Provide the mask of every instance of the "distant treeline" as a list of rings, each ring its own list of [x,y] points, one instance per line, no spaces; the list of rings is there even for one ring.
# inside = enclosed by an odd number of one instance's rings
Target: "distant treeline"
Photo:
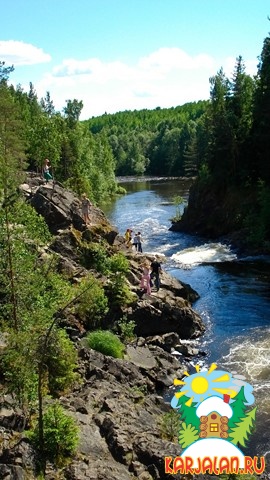
[[[201,154],[200,150],[202,127],[202,121],[208,105],[208,101],[199,101],[168,109],[157,108],[154,110],[126,111],[113,114],[106,114],[86,121],[92,134],[105,134],[112,149],[116,165],[116,175],[159,175],[196,176]]]

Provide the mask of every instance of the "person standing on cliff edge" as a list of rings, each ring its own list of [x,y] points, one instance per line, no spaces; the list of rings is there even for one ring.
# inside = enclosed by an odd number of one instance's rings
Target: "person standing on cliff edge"
[[[159,261],[158,263],[157,257],[154,257],[154,259],[152,263],[151,264],[151,273],[150,275],[152,280],[154,280],[154,283],[156,287],[157,291],[159,291],[160,287],[160,281],[161,265]]]
[[[46,184],[49,180],[53,180],[53,178],[50,172],[50,163],[48,159],[45,159],[42,171],[43,171],[43,175],[46,181]]]
[[[81,199],[81,206],[82,216],[84,221],[86,225],[89,224],[90,224],[89,209],[92,205],[90,201],[87,197],[85,193],[83,193]]]

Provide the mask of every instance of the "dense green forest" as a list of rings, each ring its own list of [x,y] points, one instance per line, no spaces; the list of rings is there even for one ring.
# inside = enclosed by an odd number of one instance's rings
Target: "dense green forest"
[[[221,68],[217,74],[210,79],[210,101],[206,111],[201,121],[203,125],[203,138],[199,135],[198,139],[204,138],[200,152],[199,168],[197,179],[191,190],[190,199],[190,204],[184,215],[186,224],[197,223],[198,229],[201,233],[220,234],[239,230],[245,232],[247,243],[269,248],[270,230],[270,49],[270,37],[268,36],[264,41],[258,65],[257,75],[253,78],[245,73],[245,66],[241,56],[237,59],[232,79],[228,79]],[[197,220],[201,216],[205,225],[199,225]]]
[[[89,130],[95,135],[104,132],[112,150],[116,166],[116,175],[136,175],[193,176],[197,173],[201,152],[198,146],[203,141],[200,134],[202,127],[201,122],[207,106],[208,101],[199,101],[168,109],[157,108],[153,110],[130,111],[120,112],[112,115],[106,114],[100,117],[90,119],[85,123],[89,126]]]
[[[79,119],[84,104],[76,99],[67,101],[62,113],[56,112],[49,93],[39,101],[33,85],[30,83],[29,91],[25,93],[19,84],[16,88],[8,85],[8,79],[12,72],[14,67],[7,67],[4,62],[0,62],[0,118],[1,148],[0,155],[4,157],[7,151],[12,156],[26,160],[28,169],[40,172],[45,159],[49,159],[52,166],[54,178],[78,193],[87,192],[93,201],[97,202],[116,191],[115,171],[115,163],[110,146],[106,137],[102,133],[94,136]]]

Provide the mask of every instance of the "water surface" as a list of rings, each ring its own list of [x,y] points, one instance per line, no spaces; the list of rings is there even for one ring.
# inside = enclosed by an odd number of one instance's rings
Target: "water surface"
[[[176,208],[174,201],[175,195],[180,195],[187,202],[190,183],[184,180],[168,179],[152,180],[142,179],[141,181],[121,183],[127,189],[127,194],[108,205],[103,207],[105,213],[113,224],[117,226],[120,233],[124,234],[126,228],[142,232],[143,240],[143,248],[145,252],[155,252],[164,255],[163,268],[180,280],[191,285],[200,295],[193,307],[201,316],[207,328],[205,335],[196,342],[199,348],[205,351],[207,356],[201,360],[202,366],[208,367],[213,361],[221,368],[244,375],[253,386],[259,413],[256,420],[257,431],[250,442],[248,454],[264,454],[270,450],[269,432],[270,428],[270,402],[269,398],[270,376],[270,262],[268,257],[259,257],[239,258],[232,248],[219,242],[206,240],[202,237],[169,231],[170,219],[175,216]],[[183,212],[184,204],[179,208]]]

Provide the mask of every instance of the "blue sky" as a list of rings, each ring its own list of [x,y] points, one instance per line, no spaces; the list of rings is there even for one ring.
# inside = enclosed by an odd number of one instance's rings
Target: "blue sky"
[[[81,119],[124,110],[177,106],[192,101],[209,98],[209,80],[222,66],[228,77],[232,76],[236,58],[240,55],[244,58],[247,73],[255,74],[264,39],[268,36],[270,29],[270,5],[269,0],[8,0],[1,1],[0,60],[16,67],[9,80],[16,85],[20,83],[25,91],[29,91],[29,82],[33,83],[40,99],[48,90],[57,110],[61,111],[67,99],[82,99],[84,106]]]

